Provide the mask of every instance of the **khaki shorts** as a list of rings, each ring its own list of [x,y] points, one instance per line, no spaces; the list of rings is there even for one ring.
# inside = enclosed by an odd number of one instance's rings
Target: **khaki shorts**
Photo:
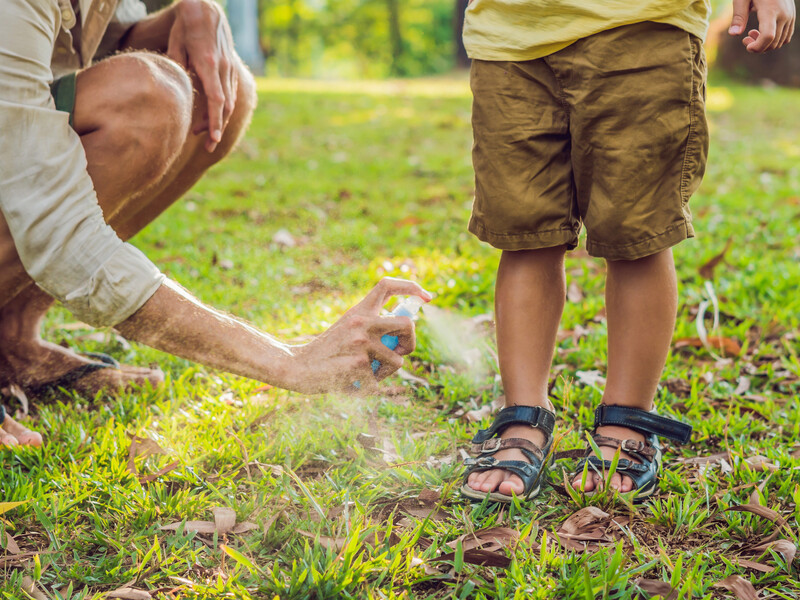
[[[705,115],[706,64],[701,40],[673,26],[648,22],[611,29],[583,39],[554,54],[535,60],[519,62],[473,61],[471,76],[474,139],[473,160],[476,176],[476,194],[469,228],[478,238],[504,250],[535,249],[563,245],[574,249],[582,222],[587,228],[587,253],[613,260],[633,260],[658,252],[694,235],[688,201],[699,185],[705,169],[708,147],[708,130]]]

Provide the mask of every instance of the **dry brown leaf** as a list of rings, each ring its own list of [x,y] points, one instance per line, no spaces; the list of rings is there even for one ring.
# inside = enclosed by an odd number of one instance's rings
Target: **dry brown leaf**
[[[422,503],[430,504],[434,504],[438,503],[441,499],[441,492],[435,490],[429,489],[423,489],[418,496],[418,501]]]
[[[743,567],[752,569],[761,572],[766,573],[770,573],[775,571],[775,567],[754,561],[738,558],[737,561],[739,565]]]
[[[479,409],[467,411],[464,415],[467,421],[472,422],[479,422],[488,417],[492,415],[492,405],[488,404],[479,408]]]
[[[722,356],[735,357],[741,353],[742,348],[738,341],[730,337],[714,336],[707,336],[707,342],[711,349],[719,352]],[[705,346],[702,340],[698,337],[692,338],[681,338],[675,341],[673,345],[676,349],[687,347],[704,348]]]
[[[181,466],[180,461],[173,461],[173,462],[159,470],[155,473],[149,475],[143,476],[139,476],[138,479],[141,484],[151,483],[164,475],[165,475]]]
[[[7,388],[3,388],[4,393],[15,398],[19,401],[21,409],[18,413],[17,418],[27,416],[29,413],[29,401],[26,394],[22,388],[15,383],[10,383]]]
[[[158,443],[151,439],[128,434],[131,439],[131,445],[128,454],[128,462],[127,466],[129,471],[135,475],[137,472],[135,464],[135,459],[140,456],[145,457],[156,454],[168,454]]]
[[[398,375],[402,380],[407,381],[411,383],[420,385],[426,388],[430,388],[430,383],[424,379],[406,371],[406,370],[401,368],[396,371],[396,375]]]
[[[779,467],[769,461],[767,457],[760,455],[747,457],[744,462],[754,471],[759,472],[767,471],[772,472],[777,471]]]
[[[663,598],[663,600],[677,600],[679,591],[671,586],[668,582],[643,578],[636,579],[635,585],[640,589],[647,593],[648,597],[652,598],[657,596]]]
[[[788,565],[792,564],[797,553],[797,547],[789,540],[782,539],[771,542],[761,544],[753,549],[753,553],[763,553],[770,549],[774,550],[782,555]]]
[[[580,287],[576,282],[572,281],[569,285],[567,291],[567,297],[568,301],[576,304],[581,302],[584,298],[583,292]]]
[[[22,579],[22,589],[30,596],[36,600],[49,600],[47,596],[40,590],[38,588],[32,578],[28,576],[24,576]]]
[[[106,596],[106,598],[113,598],[125,600],[150,600],[152,596],[149,591],[132,588],[126,586],[110,592]]]
[[[19,555],[21,551],[18,545],[13,536],[12,536],[6,532],[6,552],[10,554]]]
[[[203,534],[213,534],[216,530],[215,523],[208,521],[186,521],[185,523],[179,522],[161,526],[160,529],[164,531],[175,531],[179,529],[183,523],[183,530],[186,532],[193,532]]]
[[[509,548],[513,550],[518,542],[520,533],[514,529],[506,527],[490,527],[473,532],[464,534],[455,540],[450,541],[446,545],[455,549],[460,541],[464,551],[475,549],[493,550],[498,550],[502,548]]]
[[[236,515],[234,510],[228,507],[214,507],[212,510],[214,517],[215,528],[218,533],[226,533],[232,530],[236,522]]]
[[[231,530],[230,533],[235,535],[239,535],[253,530],[258,529],[258,525],[254,523],[250,522],[244,522],[236,524]]]
[[[511,559],[504,554],[489,550],[479,549],[463,550],[463,559],[465,563],[473,564],[483,566],[506,568],[511,564]],[[449,561],[455,559],[455,552],[451,552],[429,560],[431,562]]]
[[[729,511],[738,512],[748,512],[766,518],[780,527],[782,527],[786,522],[785,518],[775,511],[761,505],[748,504],[744,505],[739,505],[725,509],[725,512]]]
[[[701,276],[705,279],[713,279],[714,270],[724,259],[726,254],[730,248],[733,239],[731,236],[727,241],[723,250],[701,266],[698,271]]]
[[[623,535],[621,528],[629,522],[629,518],[625,517],[612,518],[609,514],[594,506],[588,506],[577,511],[565,520],[555,533],[560,544],[566,549],[583,551],[588,550],[596,550],[602,544],[612,543]]]
[[[313,540],[328,549],[338,552],[345,546],[347,539],[343,537],[335,537],[323,536],[308,532],[303,530],[297,529],[297,533]]]
[[[726,589],[731,592],[740,600],[759,600],[756,591],[751,582],[738,575],[732,575],[712,585],[713,587]]]

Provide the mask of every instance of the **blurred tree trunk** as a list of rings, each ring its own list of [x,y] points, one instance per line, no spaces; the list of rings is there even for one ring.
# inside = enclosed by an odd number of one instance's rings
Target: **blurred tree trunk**
[[[722,27],[712,28],[720,30],[718,41],[717,59],[715,65],[734,77],[761,84],[765,80],[769,80],[779,85],[787,86],[800,87],[800,39],[800,35],[796,33],[792,42],[779,50],[768,52],[764,54],[753,54],[747,52],[741,42],[742,36],[728,36],[727,27],[731,19],[727,16],[727,23],[721,23]],[[748,23],[747,30],[757,28],[757,18],[753,12]],[[800,11],[800,0],[795,0],[799,13]]]
[[[392,75],[397,76],[405,75],[402,63],[403,51],[403,40],[401,30],[399,0],[387,0],[391,53],[391,63],[390,70]]]
[[[464,46],[462,35],[466,8],[470,0],[455,0],[454,25],[454,34],[455,62],[457,68],[469,68],[471,62]]]
[[[247,66],[257,75],[264,75],[264,56],[260,47],[259,32],[259,16],[257,0],[227,0],[226,7],[229,21],[237,52]]]

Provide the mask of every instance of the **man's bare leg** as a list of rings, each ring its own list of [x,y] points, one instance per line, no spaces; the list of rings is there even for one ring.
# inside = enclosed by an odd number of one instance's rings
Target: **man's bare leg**
[[[538,250],[506,251],[502,254],[496,282],[496,316],[499,363],[506,397],[506,406],[520,405],[539,406],[552,410],[548,397],[549,373],[554,351],[557,333],[566,297],[566,281],[564,267],[565,246]],[[485,492],[497,491],[505,495],[520,494],[525,490],[522,481],[517,475],[500,469],[470,474],[467,484],[473,489]],[[545,434],[528,426],[511,426],[502,431],[501,438],[524,438],[542,447]],[[507,449],[494,453],[497,460],[518,460],[529,461],[518,449]]]
[[[193,104],[190,80],[179,67],[167,59],[152,54],[132,53],[111,58],[79,74],[76,100],[75,127],[85,148],[89,171],[106,219],[123,239],[130,238],[190,188],[208,168],[229,153],[248,124],[255,102],[253,80],[244,67],[240,68],[238,101],[222,142],[212,155],[203,148],[205,136],[189,134],[191,118],[197,119],[206,98],[196,93]],[[5,223],[0,216],[0,382],[17,381],[30,385],[52,380],[87,361],[84,357],[40,340],[41,319],[53,301],[34,286],[22,269]],[[100,370],[80,380],[84,391],[123,387],[129,383],[160,382],[164,376],[158,371],[127,368],[121,372],[111,369]]]
[[[659,381],[667,358],[674,330],[677,308],[677,282],[671,248],[635,261],[607,261],[606,303],[608,330],[608,368],[607,381],[602,403],[651,410]],[[643,435],[623,427],[607,426],[598,428],[599,434],[610,438],[644,440]],[[633,489],[632,479],[615,474],[608,484],[623,493]],[[600,476],[590,472],[584,491],[592,491],[599,484]],[[601,447],[603,458],[609,460],[614,456],[615,449]],[[621,457],[640,462],[622,451]],[[576,488],[580,486],[580,476],[572,483]]]

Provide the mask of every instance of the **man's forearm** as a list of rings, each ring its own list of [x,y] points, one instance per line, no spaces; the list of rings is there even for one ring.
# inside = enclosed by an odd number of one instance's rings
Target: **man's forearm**
[[[164,9],[136,23],[126,34],[121,41],[120,49],[127,50],[148,50],[166,53],[170,32],[175,20],[177,7],[180,2],[176,2]]]
[[[139,311],[116,327],[125,337],[192,361],[281,387],[292,387],[291,373],[292,349],[253,327],[204,305],[173,283],[169,282],[161,286]]]

